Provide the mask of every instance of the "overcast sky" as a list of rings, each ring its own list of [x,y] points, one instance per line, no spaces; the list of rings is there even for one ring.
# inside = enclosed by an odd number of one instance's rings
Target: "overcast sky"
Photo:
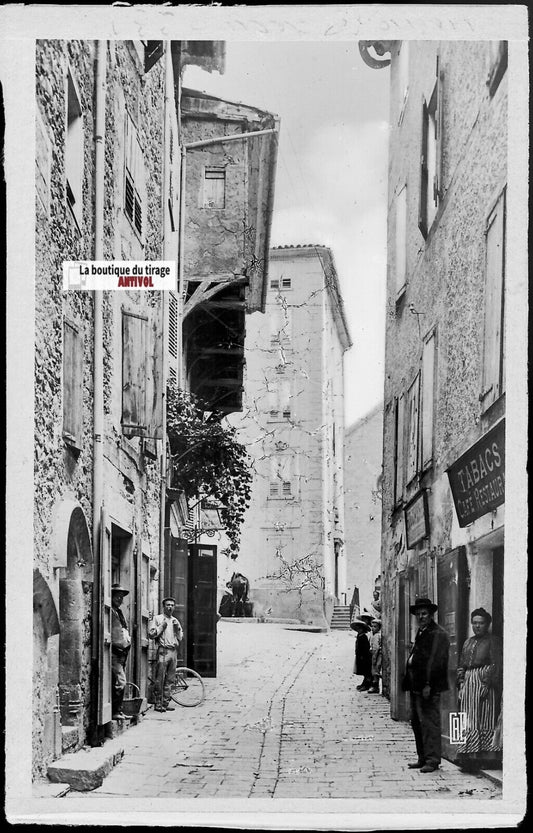
[[[281,125],[271,245],[314,243],[330,246],[337,267],[353,344],[345,357],[346,425],[352,424],[383,400],[383,387],[386,255],[386,225],[389,69],[372,70],[363,63],[356,42],[264,42],[242,43],[226,42],[226,70],[223,76],[190,66],[185,72],[184,85],[275,113],[280,117]]]

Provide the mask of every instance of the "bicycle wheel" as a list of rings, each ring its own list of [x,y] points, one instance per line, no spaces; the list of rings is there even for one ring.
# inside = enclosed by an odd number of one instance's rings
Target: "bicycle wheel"
[[[186,707],[193,707],[197,706],[204,700],[205,692],[203,680],[199,674],[193,670],[183,666],[176,669],[176,679],[171,692],[171,698],[180,705]]]

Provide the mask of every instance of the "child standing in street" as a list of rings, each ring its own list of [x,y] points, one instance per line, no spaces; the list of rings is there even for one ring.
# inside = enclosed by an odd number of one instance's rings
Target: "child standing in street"
[[[371,622],[371,628],[372,632],[370,636],[371,662],[372,686],[368,689],[368,693],[380,693],[379,682],[381,676],[382,666],[382,643],[381,620],[374,618]]]

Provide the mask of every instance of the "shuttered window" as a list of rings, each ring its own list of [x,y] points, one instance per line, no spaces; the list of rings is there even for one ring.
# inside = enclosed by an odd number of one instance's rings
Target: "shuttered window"
[[[290,418],[291,414],[291,382],[286,379],[277,381],[269,391],[269,418],[273,420],[286,419]]]
[[[443,77],[439,67],[439,60],[437,56],[436,65],[436,78],[432,93],[428,103],[424,98],[422,104],[421,147],[419,189],[419,229],[425,238],[433,222],[442,194],[442,146],[443,124]]]
[[[144,228],[145,176],[144,158],[139,141],[137,129],[131,117],[127,113],[125,128],[125,171],[124,194],[124,212],[138,235],[142,240]]]
[[[65,166],[67,203],[79,227],[81,227],[82,219],[82,195],[84,158],[83,119],[80,98],[72,75],[69,70],[67,77],[67,121],[65,141]]]
[[[406,459],[406,482],[410,483],[419,471],[419,405],[420,383],[420,374],[418,374],[410,387],[407,394],[407,436]]]
[[[139,314],[123,310],[122,319],[122,422],[123,432],[128,436],[144,436],[147,425],[146,398],[146,388],[145,384],[146,368],[147,317]]]
[[[494,95],[507,68],[508,60],[508,41],[491,41],[489,44],[490,52],[491,66],[487,80],[490,96]]]
[[[400,397],[395,398],[394,407],[394,506],[402,502],[404,493],[404,423],[405,397],[403,393]]]
[[[63,437],[68,444],[78,449],[82,449],[83,425],[83,342],[82,335],[78,327],[65,319],[63,329]]]
[[[504,189],[488,219],[486,231],[486,270],[484,340],[483,375],[482,390],[480,398],[484,408],[489,407],[505,390],[505,362],[504,317],[506,209],[506,198]]]
[[[405,288],[407,276],[407,188],[405,183],[401,188],[396,197],[395,213],[396,219],[395,250],[396,256],[395,260],[396,268],[396,291],[397,297],[402,293]]]
[[[421,431],[422,435],[421,446],[421,452],[422,470],[426,470],[433,463],[434,409],[436,385],[436,334],[434,330],[425,340],[423,349],[422,370],[422,396]]]
[[[294,456],[286,455],[276,455],[271,458],[271,469],[269,487],[269,497],[288,498],[296,496],[297,492],[296,465],[296,460]]]

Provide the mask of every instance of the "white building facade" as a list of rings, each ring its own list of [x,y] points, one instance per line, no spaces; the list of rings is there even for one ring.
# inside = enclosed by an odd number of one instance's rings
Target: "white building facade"
[[[343,355],[351,345],[332,254],[325,246],[305,246],[273,248],[270,257],[269,280],[265,315],[255,314],[248,319],[245,347],[244,403],[243,414],[235,417],[254,464],[254,479],[252,499],[244,521],[239,558],[227,565],[228,579],[234,568],[248,577],[254,616],[292,618],[307,624],[329,624],[335,602],[346,600],[346,569],[344,548],[343,457],[344,433],[344,392]]]

